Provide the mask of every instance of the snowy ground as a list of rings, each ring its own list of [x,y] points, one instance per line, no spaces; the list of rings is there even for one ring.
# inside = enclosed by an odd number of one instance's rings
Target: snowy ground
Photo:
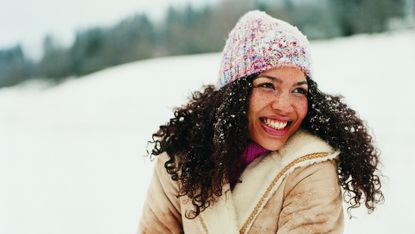
[[[153,164],[143,159],[146,143],[153,131],[171,116],[171,108],[182,103],[192,90],[198,89],[201,85],[215,82],[218,68],[219,54],[202,55],[157,59],[133,63],[105,70],[78,80],[71,80],[51,89],[34,84],[0,90],[0,233],[17,234],[47,234],[98,233],[102,234],[135,233]],[[415,112],[413,108],[415,81],[413,69],[415,65],[415,31],[354,37],[313,43],[315,78],[320,84],[321,89],[331,93],[343,94],[347,100],[368,122],[376,136],[376,140],[383,153],[382,158],[384,166],[386,202],[373,214],[368,216],[363,209],[354,212],[355,219],[346,220],[345,233],[408,233],[412,232],[411,217],[415,206],[411,199],[415,192],[412,173],[415,163],[414,153],[409,146],[415,139],[414,126]]]

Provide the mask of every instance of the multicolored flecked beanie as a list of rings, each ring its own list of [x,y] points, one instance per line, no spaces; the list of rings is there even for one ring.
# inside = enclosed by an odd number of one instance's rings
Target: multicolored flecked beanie
[[[272,17],[261,11],[255,10],[247,13],[241,17],[229,34],[226,44],[222,53],[222,58],[218,81],[216,87],[220,88],[228,84],[237,79],[253,74],[258,73],[274,68],[285,66],[297,67],[304,71],[307,76],[311,76],[311,61],[309,49],[309,43],[305,35],[300,32],[297,27],[293,26],[286,22]]]

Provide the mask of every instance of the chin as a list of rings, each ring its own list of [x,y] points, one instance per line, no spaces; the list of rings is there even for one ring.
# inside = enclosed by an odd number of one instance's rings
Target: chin
[[[269,139],[271,140],[256,142],[264,148],[271,151],[277,151],[283,147],[285,145],[286,141],[287,140],[273,140]]]

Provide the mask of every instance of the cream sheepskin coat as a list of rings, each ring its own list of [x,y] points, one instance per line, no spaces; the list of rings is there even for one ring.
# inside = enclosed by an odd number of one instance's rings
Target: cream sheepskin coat
[[[256,233],[260,234],[273,233],[283,234],[288,233],[292,234],[333,233],[343,233],[343,215],[341,191],[338,183],[337,166],[337,153],[328,144],[317,137],[303,131],[299,131],[290,138],[282,149],[257,158],[247,166],[241,176],[242,183],[237,183],[231,192],[229,184],[223,186],[223,194],[216,203],[209,207],[194,219],[188,219],[184,216],[186,210],[192,209],[191,202],[185,197],[177,198],[178,190],[178,182],[171,180],[164,167],[164,163],[168,158],[167,154],[160,155],[157,160],[140,221],[138,233],[182,233],[191,234],[202,233],[217,234]]]

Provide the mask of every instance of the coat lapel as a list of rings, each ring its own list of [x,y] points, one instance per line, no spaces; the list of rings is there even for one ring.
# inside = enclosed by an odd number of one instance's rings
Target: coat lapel
[[[236,217],[234,204],[232,195],[229,184],[224,184],[222,191],[222,196],[218,198],[217,202],[208,207],[205,211],[201,213],[199,218],[202,229],[204,233],[208,233],[213,234],[220,233],[235,234],[239,233],[239,230]]]

